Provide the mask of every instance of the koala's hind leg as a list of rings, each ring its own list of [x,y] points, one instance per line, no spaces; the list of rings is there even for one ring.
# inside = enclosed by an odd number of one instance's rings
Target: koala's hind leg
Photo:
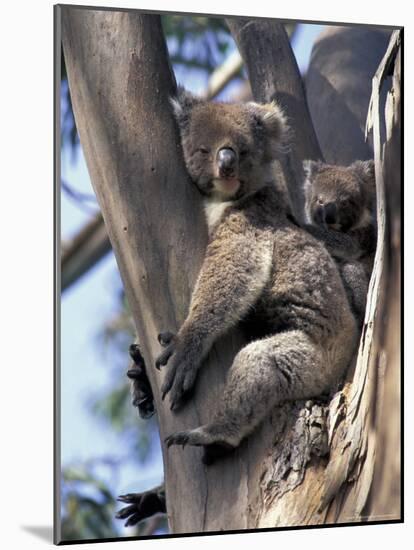
[[[314,343],[304,332],[295,330],[285,332],[252,342],[243,348],[237,355],[229,372],[223,396],[211,423],[190,431],[173,434],[166,439],[167,445],[204,445],[206,453],[204,462],[211,463],[217,454],[218,449],[227,450],[233,449],[268,415],[272,408],[283,401],[313,397],[322,394],[332,383],[332,377],[326,357],[321,348]]]

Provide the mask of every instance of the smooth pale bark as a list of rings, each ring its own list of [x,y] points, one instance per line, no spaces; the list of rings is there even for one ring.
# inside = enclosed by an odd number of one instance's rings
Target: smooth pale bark
[[[305,80],[308,103],[313,122],[325,160],[329,163],[347,165],[358,159],[363,160],[373,158],[372,140],[365,141],[365,122],[371,94],[370,83],[386,50],[391,32],[362,26],[348,27],[330,26],[318,36],[312,49],[311,57]]]
[[[221,392],[225,371],[241,341],[236,331],[214,347],[199,376],[194,400],[178,414],[169,413],[168,400],[161,402],[159,390],[164,375],[154,369],[154,361],[160,350],[156,335],[162,330],[176,330],[185,318],[191,293],[206,245],[206,228],[201,209],[201,198],[186,174],[177,132],[168,99],[176,89],[169,65],[159,16],[63,7],[62,12],[62,38],[72,100],[76,122],[92,182],[97,196],[123,281],[145,358],[158,412],[161,438],[176,430],[198,426],[209,419]],[[234,458],[208,470],[201,464],[201,450],[174,448],[167,452],[163,449],[170,527],[175,533],[247,527],[248,492],[239,490],[248,485],[249,460],[246,447]],[[231,505],[240,498],[240,508]]]

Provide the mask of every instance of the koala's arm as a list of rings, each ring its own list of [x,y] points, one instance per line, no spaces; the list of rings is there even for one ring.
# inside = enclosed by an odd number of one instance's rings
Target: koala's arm
[[[216,339],[242,319],[254,304],[260,294],[270,275],[273,253],[273,242],[264,236],[257,236],[253,232],[237,233],[228,230],[217,236],[209,245],[192,297],[189,313],[177,335],[157,360],[157,367],[169,363],[162,389],[163,398],[170,391],[171,408],[175,409],[180,405],[184,394],[192,388],[201,363]]]
[[[356,260],[367,253],[371,252],[375,250],[376,236],[375,228],[371,225],[345,233],[331,229],[326,229],[322,227],[308,224],[303,227],[316,238],[324,243],[330,254],[336,258],[347,260]]]

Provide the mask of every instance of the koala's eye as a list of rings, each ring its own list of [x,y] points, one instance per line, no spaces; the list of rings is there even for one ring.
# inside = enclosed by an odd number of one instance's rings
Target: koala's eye
[[[239,154],[240,158],[244,158],[248,155],[249,151],[246,149],[244,149],[239,152]]]
[[[205,147],[200,147],[195,151],[200,153],[203,154],[208,154],[211,152]]]

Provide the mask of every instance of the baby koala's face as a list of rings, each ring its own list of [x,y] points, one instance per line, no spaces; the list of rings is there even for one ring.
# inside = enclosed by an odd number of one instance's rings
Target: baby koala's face
[[[305,161],[304,166],[306,177],[304,186],[305,192],[305,211],[308,223],[326,227],[330,229],[346,232],[357,227],[367,221],[372,204],[372,197],[375,187],[374,169],[372,161],[358,161],[348,167],[344,167],[325,164],[321,162]]]
[[[180,89],[177,99],[172,99],[175,115],[179,124],[185,161],[190,176],[204,195],[225,201],[237,199],[258,189],[266,183],[266,166],[275,158],[278,144],[282,139],[285,128],[283,115],[275,104],[260,105],[252,103],[244,104],[236,104],[214,103],[201,100]]]

